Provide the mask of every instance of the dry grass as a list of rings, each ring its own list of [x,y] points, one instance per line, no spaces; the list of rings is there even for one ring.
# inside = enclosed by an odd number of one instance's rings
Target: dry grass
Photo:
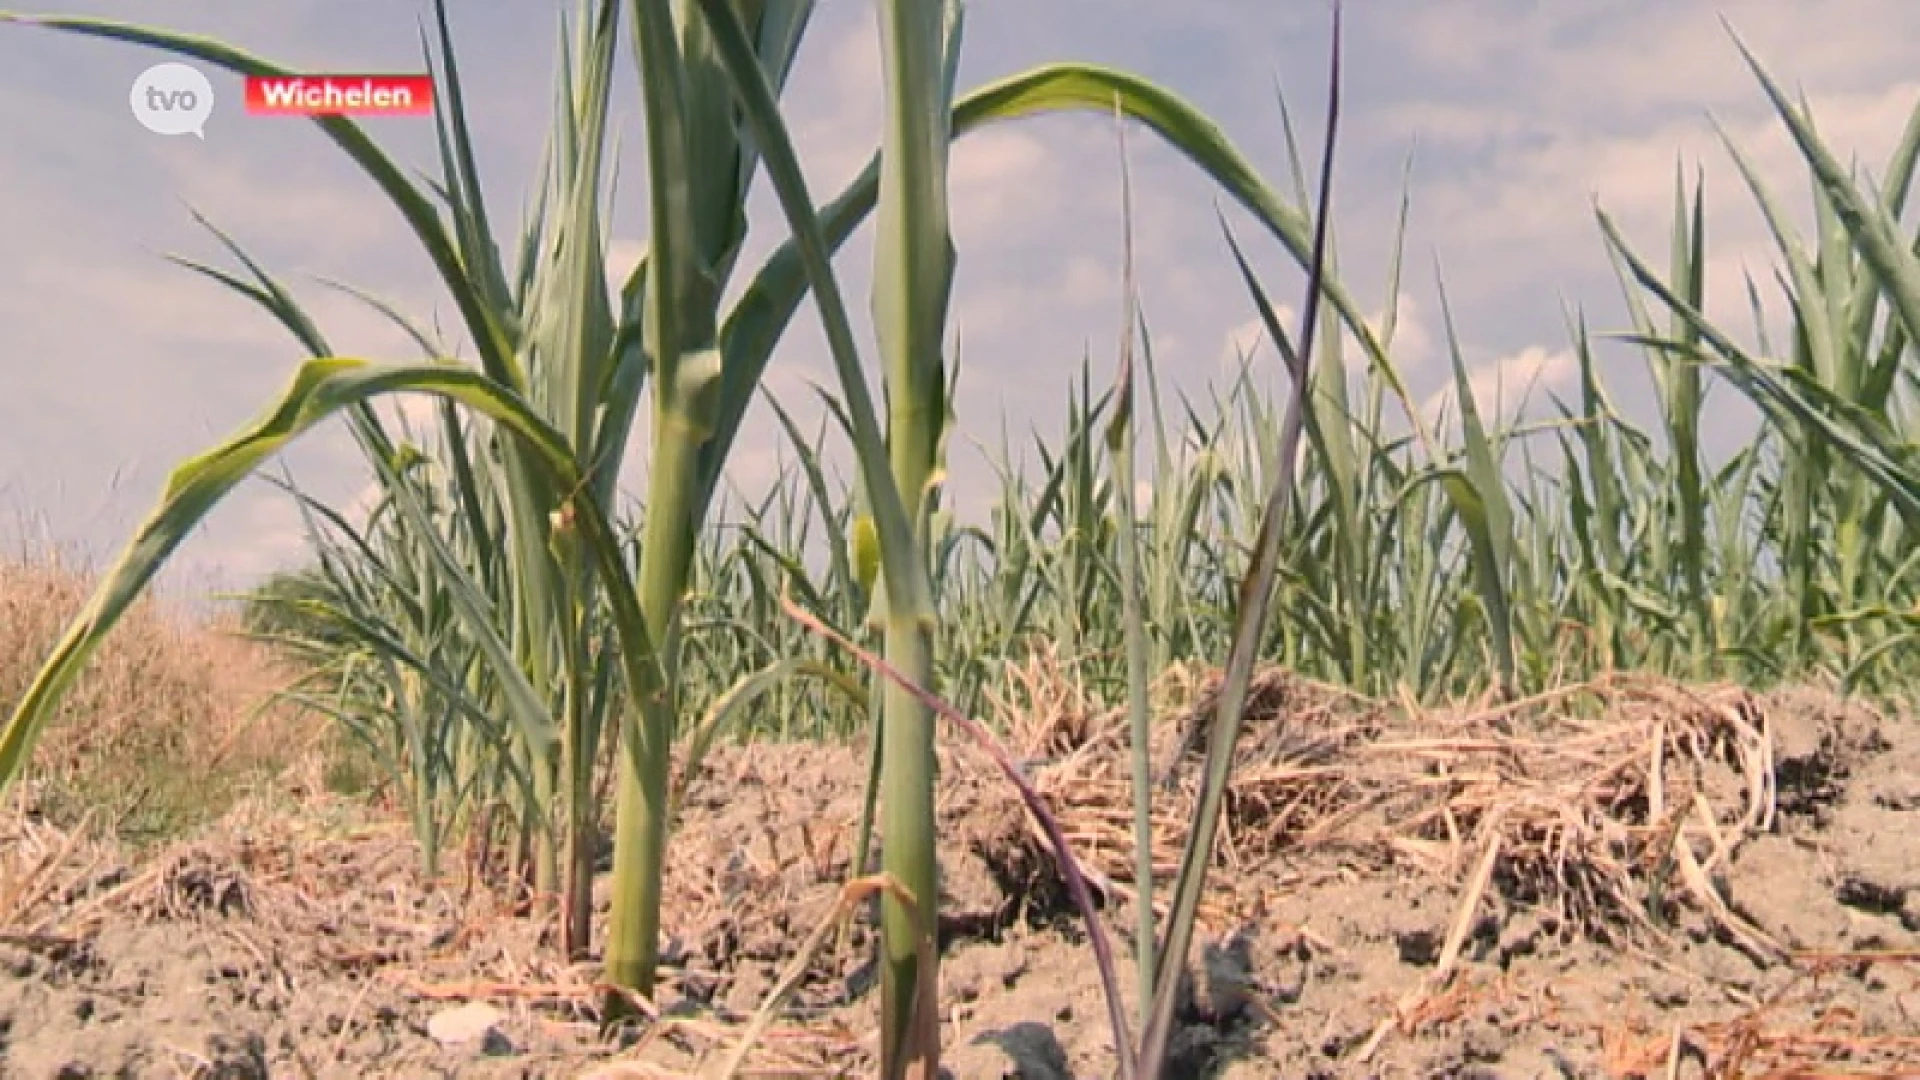
[[[1479,891],[1490,887],[1600,934],[1632,934],[1670,923],[1675,905],[1690,905],[1760,953],[1781,951],[1719,903],[1709,879],[1748,839],[1770,828],[1776,810],[1770,724],[1755,695],[1734,686],[1691,687],[1618,674],[1499,707],[1483,702],[1432,711],[1405,703],[1393,708],[1276,670],[1255,679],[1219,844],[1215,920],[1244,918],[1261,907],[1261,894],[1299,883],[1273,878],[1271,856],[1332,848],[1352,861],[1462,878]],[[1120,894],[1132,895],[1131,797],[1124,713],[1097,708],[1066,673],[1043,657],[1013,673],[1012,692],[1001,704],[1015,753],[1043,763],[1033,773],[1084,860]],[[1202,723],[1212,714],[1219,673],[1175,670],[1162,686],[1190,702],[1180,723],[1161,725],[1156,754],[1155,865],[1174,872],[1198,793]],[[989,843],[1031,853],[1022,864],[1047,874],[1043,843],[1024,820],[1008,819],[1009,834]],[[1257,881],[1235,872],[1258,867]]]
[[[71,828],[82,824],[138,846],[162,843],[218,818],[246,791],[277,772],[313,743],[320,725],[267,702],[287,678],[266,649],[235,636],[226,622],[207,623],[147,598],[131,612],[65,702],[34,755],[27,779],[10,801],[54,827]],[[85,602],[92,582],[55,559],[0,559],[0,713],[10,713],[42,660],[51,652],[66,624]]]
[[[1682,1063],[1698,1066],[1699,1074],[1710,1078],[1771,1077],[1889,1080],[1912,1076],[1920,1061],[1920,1037],[1862,1032],[1858,1016],[1849,1007],[1824,1004],[1812,990],[1827,962],[1801,961],[1800,976],[1744,1014],[1730,1020],[1651,1033],[1623,1024],[1610,1025],[1601,1034],[1609,1075],[1621,1077],[1682,1076]],[[1815,1017],[1811,1024],[1795,1023],[1778,1015],[1792,1005],[1807,1007]],[[1920,956],[1893,955],[1878,961],[1889,966],[1911,966]]]
[[[1792,953],[1732,910],[1717,881],[1744,844],[1773,830],[1780,802],[1775,720],[1808,704],[1789,691],[1760,696],[1733,685],[1694,687],[1620,672],[1506,705],[1488,700],[1439,709],[1371,701],[1274,669],[1255,677],[1203,919],[1216,935],[1261,922],[1272,900],[1320,880],[1358,872],[1430,875],[1453,883],[1460,899],[1436,965],[1387,1009],[1354,1060],[1365,1064],[1392,1034],[1417,1030],[1479,991],[1458,979],[1462,947],[1486,912],[1526,907],[1605,944],[1640,952],[1681,926],[1703,927],[1766,966],[1784,963],[1804,974],[1787,988],[1798,991],[1836,958]],[[1035,763],[1033,782],[1051,802],[1092,877],[1129,904],[1134,897],[1130,779],[1125,712],[1100,707],[1052,657],[1041,655],[1011,674],[998,706],[1015,752]],[[1871,1036],[1853,1029],[1848,1011],[1821,1011],[1812,1029],[1778,1022],[1786,990],[1733,1020],[1651,1035],[1606,1031],[1610,1076],[1666,1076],[1681,1056],[1712,1063],[1711,1075],[1814,1075],[1818,1063],[1849,1057],[1868,1076],[1892,1076],[1920,1061],[1920,1040]],[[1182,722],[1159,727],[1155,747],[1155,875],[1175,873],[1198,795],[1206,724],[1215,708],[1220,672],[1180,668],[1162,677],[1158,696],[1187,702]],[[1024,816],[1006,811],[973,845],[1041,895],[1059,895],[1044,839]],[[1838,959],[1909,966],[1920,954],[1888,954]],[[1816,712],[1841,708],[1839,698],[1817,693]]]

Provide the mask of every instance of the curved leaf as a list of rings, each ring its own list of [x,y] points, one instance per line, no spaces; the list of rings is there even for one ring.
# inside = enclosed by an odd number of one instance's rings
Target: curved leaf
[[[388,393],[421,392],[456,400],[509,430],[564,490],[577,489],[582,473],[564,438],[512,391],[477,371],[441,365],[373,365],[359,359],[329,358],[304,362],[277,404],[239,436],[179,466],[171,475],[158,504],[75,619],[0,732],[0,792],[19,776],[41,731],[96,649],[185,538],[240,482],[295,439],[340,411]],[[623,664],[641,702],[658,680],[658,666],[613,529],[595,502],[582,498],[576,507],[575,527],[604,578],[617,627],[623,637]]]

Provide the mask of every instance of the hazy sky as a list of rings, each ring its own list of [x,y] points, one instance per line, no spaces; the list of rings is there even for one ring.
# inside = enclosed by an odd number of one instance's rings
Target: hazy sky
[[[1411,158],[1413,199],[1397,357],[1422,396],[1439,390],[1447,370],[1435,275],[1444,279],[1462,349],[1491,405],[1494,385],[1564,388],[1570,372],[1564,311],[1579,304],[1597,329],[1620,329],[1623,309],[1592,216],[1597,199],[1647,252],[1663,260],[1676,166],[1707,171],[1712,309],[1744,327],[1744,270],[1770,280],[1771,246],[1708,122],[1715,117],[1798,209],[1805,204],[1796,162],[1720,19],[1724,17],[1782,82],[1807,94],[1825,137],[1877,174],[1920,96],[1920,5],[1908,0],[1728,0],[1356,0],[1349,4],[1346,103],[1335,200],[1342,271],[1365,306],[1381,307],[1405,167]],[[377,315],[320,282],[347,281],[449,327],[456,322],[422,255],[376,190],[307,120],[246,116],[237,79],[207,68],[219,100],[203,141],[145,132],[129,112],[128,87],[160,54],[122,44],[0,24],[0,469],[0,544],[49,541],[81,557],[107,557],[153,504],[169,468],[254,417],[302,358],[288,336],[242,300],[161,258],[168,251],[229,264],[189,212],[198,209],[299,290],[341,351],[379,358],[413,358]],[[995,444],[1001,427],[1058,429],[1066,384],[1087,352],[1104,378],[1118,325],[1119,182],[1111,121],[1081,116],[1002,128],[965,139],[952,157],[964,432]],[[1129,67],[1170,85],[1211,114],[1271,179],[1290,191],[1278,101],[1286,100],[1309,156],[1318,152],[1325,79],[1326,4],[1239,0],[975,0],[968,9],[962,88],[1058,58]],[[1144,136],[1132,139],[1141,284],[1164,376],[1197,390],[1254,341],[1251,310],[1220,236],[1211,191],[1181,160]],[[221,38],[284,64],[319,71],[419,71],[422,0],[110,0],[40,10],[152,21]],[[491,208],[509,234],[537,177],[562,0],[450,2]],[[878,137],[878,40],[868,0],[822,0],[787,97],[815,193],[838,190]],[[301,557],[299,521],[284,498],[255,483],[185,547],[173,584],[238,583]],[[623,133],[614,263],[624,276],[645,236],[636,86],[629,71],[617,89]],[[365,489],[366,477],[342,431],[327,430],[288,455],[302,483],[343,502]],[[807,306],[773,368],[773,386],[788,392],[828,373],[816,314]],[[372,121],[373,135],[421,170],[434,168],[430,120]],[[751,425],[733,472],[749,488],[771,476],[776,442],[764,423]],[[1229,213],[1280,298],[1297,296],[1296,279],[1276,246]],[[785,234],[765,190],[756,195],[747,267]],[[863,317],[870,245],[860,237],[840,259],[847,289]],[[1609,352],[1610,376],[1631,410],[1648,408],[1633,356]],[[986,473],[964,439],[954,446],[962,509]]]

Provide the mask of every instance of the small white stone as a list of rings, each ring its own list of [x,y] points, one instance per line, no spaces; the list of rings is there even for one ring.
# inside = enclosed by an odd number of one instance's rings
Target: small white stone
[[[497,1027],[504,1019],[503,1014],[491,1005],[476,1002],[440,1011],[429,1018],[427,1026],[429,1035],[442,1046],[452,1048],[457,1047],[476,1046],[488,1052],[507,1041]]]

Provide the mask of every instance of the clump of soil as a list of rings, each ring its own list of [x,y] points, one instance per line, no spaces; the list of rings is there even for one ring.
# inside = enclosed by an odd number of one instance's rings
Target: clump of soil
[[[1262,678],[1250,708],[1175,1050],[1178,1076],[1495,1076],[1916,1075],[1920,1062],[1920,723],[1804,690],[1762,694],[1617,678],[1512,705],[1419,712],[1367,702],[1276,673]],[[655,1019],[618,1041],[601,1037],[594,963],[559,963],[544,920],[516,916],[484,881],[421,882],[403,829],[311,786],[271,803],[245,803],[207,835],[147,858],[20,816],[0,830],[0,1076],[676,1076],[712,1067],[843,895],[866,761],[860,747],[759,746],[719,748],[688,790],[666,881],[667,969]],[[1114,1059],[1087,934],[1070,912],[1042,835],[977,751],[955,746],[942,753],[944,1063],[955,1078],[1110,1076]],[[1054,809],[1100,896],[1132,1009],[1130,785],[1122,719],[1037,668],[1015,673],[1004,712],[1010,748]],[[759,1076],[871,1075],[876,992],[865,906],[818,954],[751,1060]],[[1212,676],[1190,678],[1188,720],[1166,724],[1157,759],[1156,862],[1171,873],[1190,821]]]

